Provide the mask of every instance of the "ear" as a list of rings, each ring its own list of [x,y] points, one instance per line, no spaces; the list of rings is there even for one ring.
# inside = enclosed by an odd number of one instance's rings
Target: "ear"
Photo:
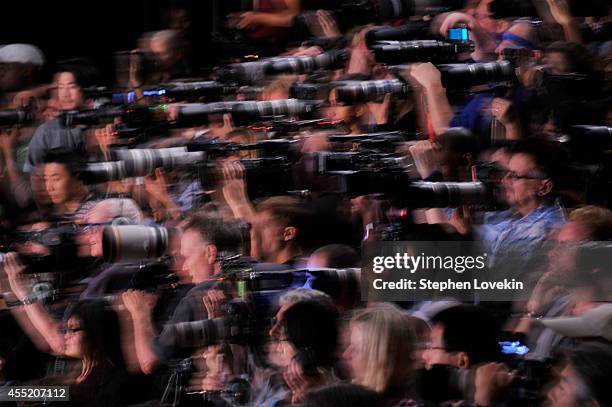
[[[457,357],[457,366],[464,369],[468,368],[470,365],[469,357],[467,353],[465,352],[458,352]]]
[[[553,187],[553,182],[549,179],[543,179],[541,185],[538,190],[538,195],[541,196],[545,196],[551,192]]]
[[[211,265],[215,263],[217,259],[217,253],[218,255],[217,247],[213,244],[208,244],[204,250],[205,250],[205,254],[207,263]]]
[[[283,240],[286,241],[295,240],[298,231],[296,227],[291,226],[289,227],[285,227],[283,233]]]
[[[227,114],[223,114],[223,124],[225,128],[233,129],[233,122],[231,114],[225,113]]]
[[[474,164],[473,154],[468,152],[468,153],[463,154],[463,157],[467,164],[465,165],[469,168],[471,168]]]

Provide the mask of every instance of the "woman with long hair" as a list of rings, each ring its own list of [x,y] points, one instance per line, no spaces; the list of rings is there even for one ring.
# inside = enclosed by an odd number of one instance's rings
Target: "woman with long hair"
[[[24,331],[29,333],[34,341],[44,350],[69,360],[66,369],[59,369],[54,376],[42,379],[39,384],[50,385],[69,385],[69,405],[80,406],[116,406],[128,401],[124,397],[127,392],[123,391],[127,386],[129,380],[121,348],[119,319],[116,313],[105,300],[82,300],[66,309],[64,321],[58,321],[51,316],[45,307],[28,294],[22,273],[25,268],[19,261],[13,252],[7,256],[4,269],[7,273],[12,290],[22,305],[16,312],[17,319],[23,325]]]
[[[408,316],[404,315],[396,306],[387,303],[383,303],[358,311],[350,320],[350,343],[343,355],[348,365],[353,383],[362,385],[381,394],[384,400],[384,405],[392,406],[412,399],[413,395],[410,384],[415,368],[415,335]]]

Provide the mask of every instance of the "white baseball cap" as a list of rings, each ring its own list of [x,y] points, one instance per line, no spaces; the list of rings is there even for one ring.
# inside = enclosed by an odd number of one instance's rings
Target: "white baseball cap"
[[[22,63],[24,64],[29,63],[40,67],[44,65],[45,59],[43,54],[40,49],[30,44],[10,44],[8,45],[0,46],[0,63]]]

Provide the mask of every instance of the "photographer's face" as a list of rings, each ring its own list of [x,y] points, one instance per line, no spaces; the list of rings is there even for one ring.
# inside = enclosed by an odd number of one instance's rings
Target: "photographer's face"
[[[165,41],[159,38],[153,38],[150,43],[151,52],[153,52],[157,61],[161,69],[168,69],[172,67],[175,63],[176,59],[175,51],[172,50]]]
[[[251,248],[258,248],[258,252],[252,254],[264,261],[273,262],[277,255],[283,248],[283,232],[285,228],[275,219],[269,211],[259,212],[255,217],[255,220],[252,226],[251,238],[253,240]]]
[[[205,242],[201,235],[198,231],[191,229],[187,229],[183,234],[181,238],[181,254],[183,258],[183,271],[191,277],[193,283],[199,283],[209,278],[214,272],[208,250],[209,243]]]
[[[80,108],[83,104],[83,95],[80,87],[77,83],[75,76],[70,72],[63,72],[56,75],[57,97],[59,105],[61,110],[75,110]]]
[[[77,181],[69,171],[65,165],[60,163],[46,163],[43,168],[43,174],[46,191],[52,203],[56,205],[64,204],[70,200],[73,194],[78,188]]]
[[[82,330],[80,321],[76,318],[70,318],[66,324],[66,330],[64,336],[65,348],[64,352],[66,356],[74,358],[83,358],[83,353],[84,331]]]
[[[525,154],[519,153],[513,155],[508,164],[508,172],[502,180],[503,191],[508,204],[519,209],[538,205],[542,198],[549,192],[551,187],[550,180],[545,178],[538,170],[531,156]]]

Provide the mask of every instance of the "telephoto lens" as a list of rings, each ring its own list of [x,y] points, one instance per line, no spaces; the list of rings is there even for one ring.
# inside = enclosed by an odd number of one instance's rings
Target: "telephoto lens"
[[[247,83],[252,83],[261,81],[270,76],[281,74],[309,74],[314,72],[319,69],[329,69],[342,68],[348,59],[348,52],[344,49],[328,51],[318,55],[310,56],[275,57],[259,61],[234,64],[216,70],[215,74],[221,81],[230,83],[234,82]]]
[[[514,66],[508,61],[494,61],[496,62],[464,64],[443,64],[437,66],[441,73],[443,86],[448,89],[465,89],[472,86],[483,85],[490,83],[501,82],[512,82],[516,81],[516,76]]]
[[[114,154],[125,163],[124,165],[128,176],[142,176],[152,174],[156,168],[163,168],[169,170],[182,166],[189,165],[193,165],[203,161],[206,155],[202,152],[187,152],[183,146],[176,148],[154,149],[133,149],[115,150]]]
[[[33,119],[31,112],[25,109],[0,109],[0,126],[14,126],[25,125],[31,123]]]
[[[385,26],[373,28],[367,31],[365,38],[368,46],[374,45],[378,42],[383,41],[402,41],[422,39],[426,39],[431,36],[429,31],[430,27],[430,21],[413,21],[402,26],[396,27]]]
[[[153,119],[153,115],[149,107],[143,106],[131,106],[126,107],[122,106],[105,106],[95,110],[75,111],[64,111],[59,116],[60,125],[63,127],[70,127],[79,125],[92,126],[108,123],[112,123],[115,118],[121,118],[121,123],[128,123],[134,125],[142,125],[150,123]]]
[[[411,207],[420,208],[444,208],[449,207],[472,206],[478,207],[491,201],[491,192],[483,182],[428,182],[418,181],[411,184],[406,190],[406,197]]]
[[[203,98],[219,98],[228,95],[233,95],[238,91],[238,87],[224,84],[219,82],[211,81],[198,81],[196,82],[174,82],[163,84],[158,87],[154,87],[144,90],[144,96],[165,97],[177,100],[196,100]]]
[[[407,97],[410,93],[410,87],[408,83],[395,79],[390,80],[353,81],[342,81],[334,84],[335,88],[336,96],[337,101],[344,104],[362,103],[370,101],[380,100],[384,95],[389,94],[401,97]]]
[[[434,40],[416,40],[414,41],[384,41],[370,47],[373,52],[377,62],[389,64],[398,64],[416,62],[422,62],[443,63],[456,62],[459,54],[473,51],[473,44],[469,43],[452,43]]]
[[[108,262],[135,261],[158,258],[164,255],[168,248],[170,234],[170,230],[163,227],[153,227],[138,225],[119,225],[117,226],[108,226],[104,227],[102,241],[104,260]]]
[[[117,161],[87,163],[83,167],[79,169],[79,178],[84,182],[88,184],[93,184],[121,180],[132,177],[144,176],[153,174],[157,168],[162,168],[170,170],[180,167],[198,164],[204,162],[206,155],[204,152],[187,152],[183,146],[179,148],[155,149],[133,149],[113,150],[112,154]]]
[[[205,104],[203,103],[191,103],[178,105],[176,119],[179,123],[206,123],[209,116],[230,113],[235,121],[244,122],[256,122],[268,118],[279,116],[297,116],[307,114],[312,114],[315,110],[315,104],[295,99],[286,99],[284,100],[259,101],[218,102]]]

